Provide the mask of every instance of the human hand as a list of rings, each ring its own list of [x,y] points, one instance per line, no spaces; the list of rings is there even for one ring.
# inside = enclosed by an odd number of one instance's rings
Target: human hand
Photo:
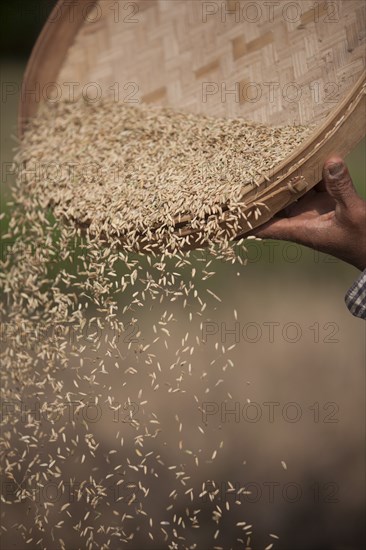
[[[332,156],[324,164],[322,181],[296,203],[287,208],[265,224],[259,227],[253,232],[255,236],[266,239],[274,239],[291,241],[332,255],[362,270],[366,269],[366,202],[357,193],[344,160],[337,156]]]

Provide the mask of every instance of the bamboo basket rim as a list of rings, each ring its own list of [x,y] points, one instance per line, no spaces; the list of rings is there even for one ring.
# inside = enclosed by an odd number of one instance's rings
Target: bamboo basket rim
[[[258,201],[272,203],[271,215],[261,217],[260,224],[264,223],[279,211],[302,196],[319,182],[311,180],[307,174],[306,166],[311,160],[321,162],[320,158],[323,148],[326,152],[335,136],[343,125],[343,137],[332,150],[334,154],[346,155],[364,137],[366,132],[362,118],[366,108],[366,72],[365,69],[352,88],[345,94],[336,107],[329,112],[325,119],[295,151],[275,167],[269,181],[262,177],[258,181],[258,187],[245,196],[253,202],[243,211],[246,215],[256,208]],[[22,84],[22,92],[38,81],[42,82],[47,72],[54,78],[58,73],[68,50],[83,21],[76,16],[60,46],[54,38],[54,34],[66,23],[66,15],[63,6],[70,6],[70,0],[58,0],[43,28],[35,44],[27,65]],[[28,121],[37,111],[37,104],[22,101],[22,95],[19,103],[18,116],[18,132],[20,139],[23,135]],[[190,216],[176,216],[176,227],[181,235],[189,235],[194,233],[189,226]],[[75,7],[86,6],[91,10],[99,0],[71,0]],[[53,19],[57,13],[62,13],[56,25]],[[48,58],[53,60],[51,70],[46,62]],[[251,232],[247,226],[243,230],[243,234]],[[351,139],[347,132],[354,132]],[[46,68],[42,65],[43,61],[47,64]]]

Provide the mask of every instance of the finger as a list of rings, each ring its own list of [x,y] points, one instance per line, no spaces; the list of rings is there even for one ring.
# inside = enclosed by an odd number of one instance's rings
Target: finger
[[[333,197],[336,202],[341,208],[346,209],[352,208],[352,207],[357,199],[357,194],[347,167],[342,158],[334,156],[326,161],[323,171],[323,180],[330,196]]]
[[[335,201],[330,197],[328,193],[318,193],[313,190],[311,190],[297,201],[279,212],[276,215],[271,221],[273,222],[279,219],[288,218],[300,217],[303,219],[310,219],[334,210],[335,206]]]
[[[314,232],[314,231],[317,226],[317,221],[311,222],[312,221],[296,218],[283,218],[272,220],[254,230],[253,234],[260,238],[269,239],[284,240],[298,243],[299,244],[309,245],[310,241],[310,237]]]
[[[332,250],[336,249],[341,239],[342,233],[341,229],[334,225],[334,218],[328,215],[324,215],[312,220],[306,220],[297,218],[289,219],[283,219],[276,221],[272,221],[255,230],[253,234],[260,238],[282,240],[288,241],[314,249],[328,253],[332,253]]]

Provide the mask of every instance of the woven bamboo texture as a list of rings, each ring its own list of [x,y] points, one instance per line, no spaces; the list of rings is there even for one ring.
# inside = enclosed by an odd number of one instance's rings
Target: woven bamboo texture
[[[39,39],[28,65],[23,86],[25,90],[39,88],[38,101],[30,94],[23,94],[20,110],[20,132],[28,118],[35,114],[40,101],[46,97],[77,99],[81,94],[88,98],[112,96],[117,100],[132,103],[152,103],[215,116],[236,117],[271,124],[301,124],[316,123],[319,129],[308,143],[280,166],[269,182],[264,180],[252,200],[268,201],[272,214],[296,199],[319,181],[319,169],[325,154],[335,151],[345,155],[364,136],[365,87],[366,3],[362,0],[343,0],[321,1],[306,0],[269,2],[264,0],[228,0],[224,1],[184,0],[60,0]]]

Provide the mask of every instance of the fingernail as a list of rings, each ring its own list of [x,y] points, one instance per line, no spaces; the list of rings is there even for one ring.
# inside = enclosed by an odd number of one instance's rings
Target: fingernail
[[[328,167],[328,171],[331,176],[336,176],[340,175],[343,171],[344,167],[344,163],[340,162],[338,163],[330,164]]]

